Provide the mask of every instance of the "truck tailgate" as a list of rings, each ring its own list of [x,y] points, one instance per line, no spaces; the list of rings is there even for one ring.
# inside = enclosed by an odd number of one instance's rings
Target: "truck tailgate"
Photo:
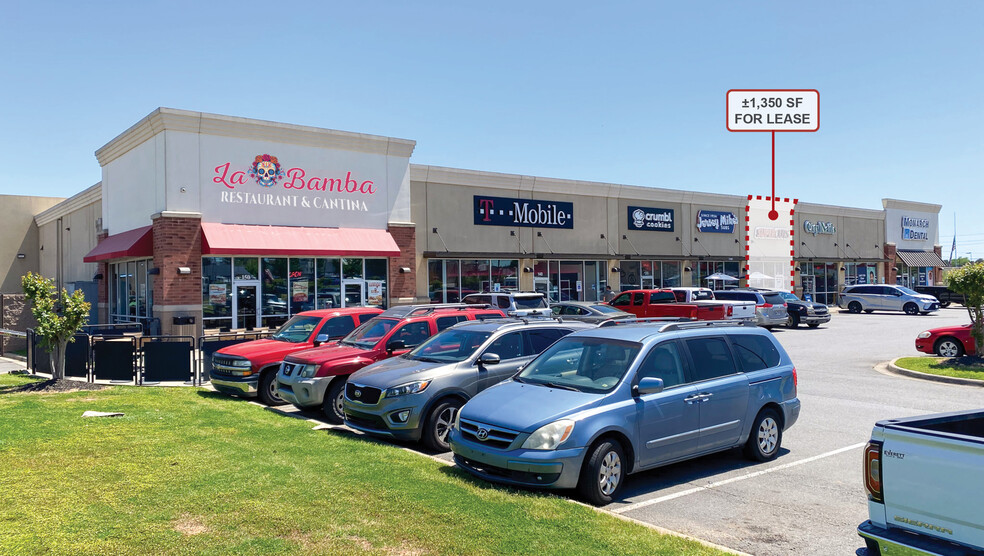
[[[980,511],[984,497],[984,439],[976,435],[953,432],[961,429],[945,423],[937,425],[912,423],[912,426],[888,425],[884,429],[881,465],[884,490],[885,523],[890,526],[972,546],[984,546],[984,511]]]

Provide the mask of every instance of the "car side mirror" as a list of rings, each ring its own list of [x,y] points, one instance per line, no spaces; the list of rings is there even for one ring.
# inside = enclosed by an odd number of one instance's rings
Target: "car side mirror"
[[[320,334],[316,336],[316,337],[313,343],[314,347],[317,347],[324,343],[330,342],[330,337],[326,334]]]
[[[659,393],[663,391],[664,387],[664,383],[661,378],[649,377],[645,377],[640,380],[639,384],[633,386],[633,396],[640,396],[653,393]]]
[[[484,353],[477,361],[478,365],[482,366],[499,364],[501,360],[499,355],[492,353]]]
[[[397,350],[401,350],[406,349],[405,341],[401,340],[394,340],[387,343],[386,348],[387,352],[391,353]]]

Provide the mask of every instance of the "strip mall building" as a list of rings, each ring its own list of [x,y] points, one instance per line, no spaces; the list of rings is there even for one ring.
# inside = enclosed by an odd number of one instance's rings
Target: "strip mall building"
[[[888,199],[876,210],[776,199],[779,220],[768,219],[772,199],[507,174],[411,164],[415,141],[278,123],[159,108],[96,151],[103,181],[35,215],[38,250],[24,255],[8,272],[20,272],[32,264],[67,288],[80,288],[99,300],[91,318],[100,322],[141,321],[163,333],[200,334],[203,328],[251,328],[277,325],[302,310],[363,304],[386,306],[419,302],[453,302],[476,290],[541,290],[553,300],[598,300],[605,290],[708,284],[707,275],[726,274],[741,281],[716,284],[790,288],[831,304],[845,285],[860,283],[932,284],[939,280],[938,205]],[[1,257],[22,247],[6,246]]]

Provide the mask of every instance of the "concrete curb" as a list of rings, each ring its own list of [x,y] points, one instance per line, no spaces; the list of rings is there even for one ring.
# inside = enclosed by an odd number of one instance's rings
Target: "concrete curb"
[[[984,387],[984,380],[969,379],[930,374],[906,369],[899,367],[894,363],[903,357],[900,357],[883,364],[886,371],[890,373],[911,378],[936,382],[969,386]]]

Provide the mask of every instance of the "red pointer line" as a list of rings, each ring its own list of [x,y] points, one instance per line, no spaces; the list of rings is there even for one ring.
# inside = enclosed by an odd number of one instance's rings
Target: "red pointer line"
[[[771,131],[772,139],[772,212],[775,213],[775,131]]]

